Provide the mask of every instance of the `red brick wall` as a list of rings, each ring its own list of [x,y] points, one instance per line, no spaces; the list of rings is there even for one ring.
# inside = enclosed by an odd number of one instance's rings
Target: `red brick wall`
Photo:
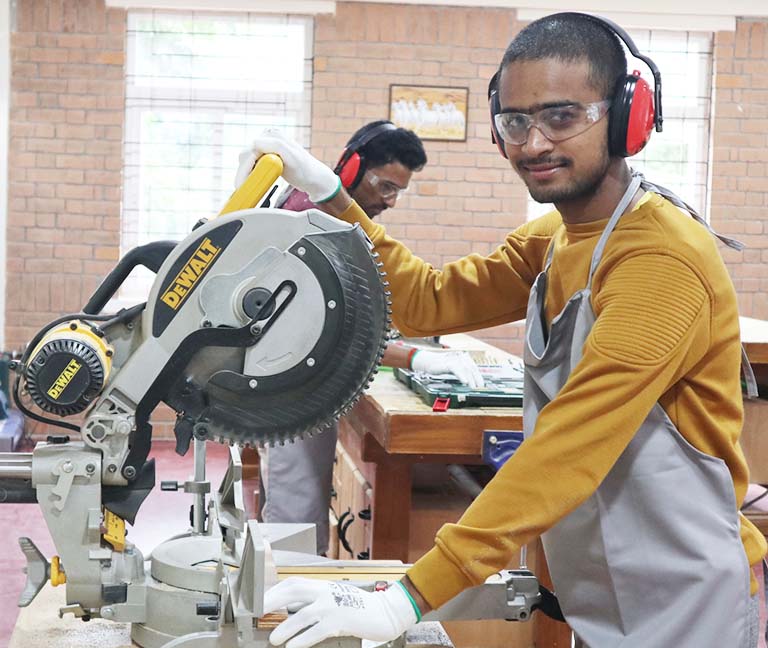
[[[7,282],[6,347],[18,348],[42,325],[65,312],[78,312],[96,285],[118,258],[122,155],[122,127],[124,116],[124,11],[105,9],[103,0],[20,0],[17,4],[15,26],[11,35],[11,86],[9,132],[9,207],[7,221]]]
[[[102,0],[19,0],[11,43],[12,64],[9,167],[7,346],[20,346],[39,326],[61,313],[78,310],[118,255],[121,188],[125,11],[105,8]],[[510,38],[519,30],[514,10],[415,6],[338,2],[336,14],[315,18],[315,74],[312,133],[313,151],[329,164],[335,162],[346,139],[361,123],[388,116],[389,83],[469,86],[468,141],[426,143],[429,162],[397,209],[380,217],[391,233],[408,243],[418,255],[437,265],[472,251],[487,253],[526,217],[526,189],[489,142],[486,102],[487,82]],[[742,253],[725,252],[740,297],[743,314],[768,319],[768,242],[764,224],[768,216],[768,55],[767,22],[739,21],[737,32],[716,34],[716,58],[712,221],[717,228],[743,239],[751,247]],[[517,352],[519,327],[506,326],[484,332],[483,337]]]
[[[725,32],[717,33],[715,41],[715,116],[713,134],[714,143],[712,176],[711,219],[714,227],[743,241],[748,247],[742,252],[726,251],[725,256],[738,293],[742,315],[768,320],[768,22],[740,20],[735,33]]]

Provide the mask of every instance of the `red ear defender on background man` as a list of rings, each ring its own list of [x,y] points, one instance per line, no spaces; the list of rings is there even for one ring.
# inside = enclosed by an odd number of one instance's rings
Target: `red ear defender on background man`
[[[341,180],[343,186],[347,189],[354,189],[362,179],[366,169],[365,157],[360,151],[367,143],[385,132],[398,129],[391,121],[372,125],[369,129],[364,130],[351,140],[347,144],[334,170]]]

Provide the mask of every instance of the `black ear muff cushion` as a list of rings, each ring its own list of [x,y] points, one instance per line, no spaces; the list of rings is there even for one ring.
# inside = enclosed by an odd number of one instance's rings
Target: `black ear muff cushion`
[[[495,116],[501,110],[497,84],[499,73],[495,72],[489,83],[488,92],[490,119],[490,124],[492,140],[496,145],[499,152],[503,158],[507,159],[507,155],[504,146],[504,142],[503,138],[496,127]]]
[[[629,118],[637,78],[631,75],[625,75],[617,84],[609,114],[609,151],[612,156],[625,157],[629,154],[626,147]]]

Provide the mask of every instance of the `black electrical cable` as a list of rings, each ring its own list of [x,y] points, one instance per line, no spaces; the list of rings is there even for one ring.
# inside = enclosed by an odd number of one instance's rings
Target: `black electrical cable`
[[[34,420],[52,425],[79,432],[80,428],[79,426],[54,419],[51,419],[37,414],[28,409],[21,401],[19,390],[19,386],[21,377],[20,375],[16,377],[13,393],[14,401],[19,410],[28,417]]]
[[[94,316],[82,313],[65,315],[58,318],[49,323],[34,336],[25,349],[19,361],[21,365],[25,365],[30,353],[35,349],[42,338],[50,329],[57,325],[73,319],[88,319],[94,321],[107,321],[115,317],[114,314]]]

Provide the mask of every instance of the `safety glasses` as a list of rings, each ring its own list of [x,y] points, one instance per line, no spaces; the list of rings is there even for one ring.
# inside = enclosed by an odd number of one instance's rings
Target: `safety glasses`
[[[505,142],[515,145],[522,145],[526,143],[530,129],[534,126],[549,140],[553,142],[560,142],[574,137],[586,131],[606,115],[611,105],[611,100],[605,100],[584,104],[572,104],[544,108],[532,114],[509,111],[503,111],[494,115],[495,126]]]
[[[399,199],[407,192],[408,187],[403,188],[381,178],[371,171],[367,171],[364,176],[367,181],[378,193],[382,199],[387,200],[394,198]]]

